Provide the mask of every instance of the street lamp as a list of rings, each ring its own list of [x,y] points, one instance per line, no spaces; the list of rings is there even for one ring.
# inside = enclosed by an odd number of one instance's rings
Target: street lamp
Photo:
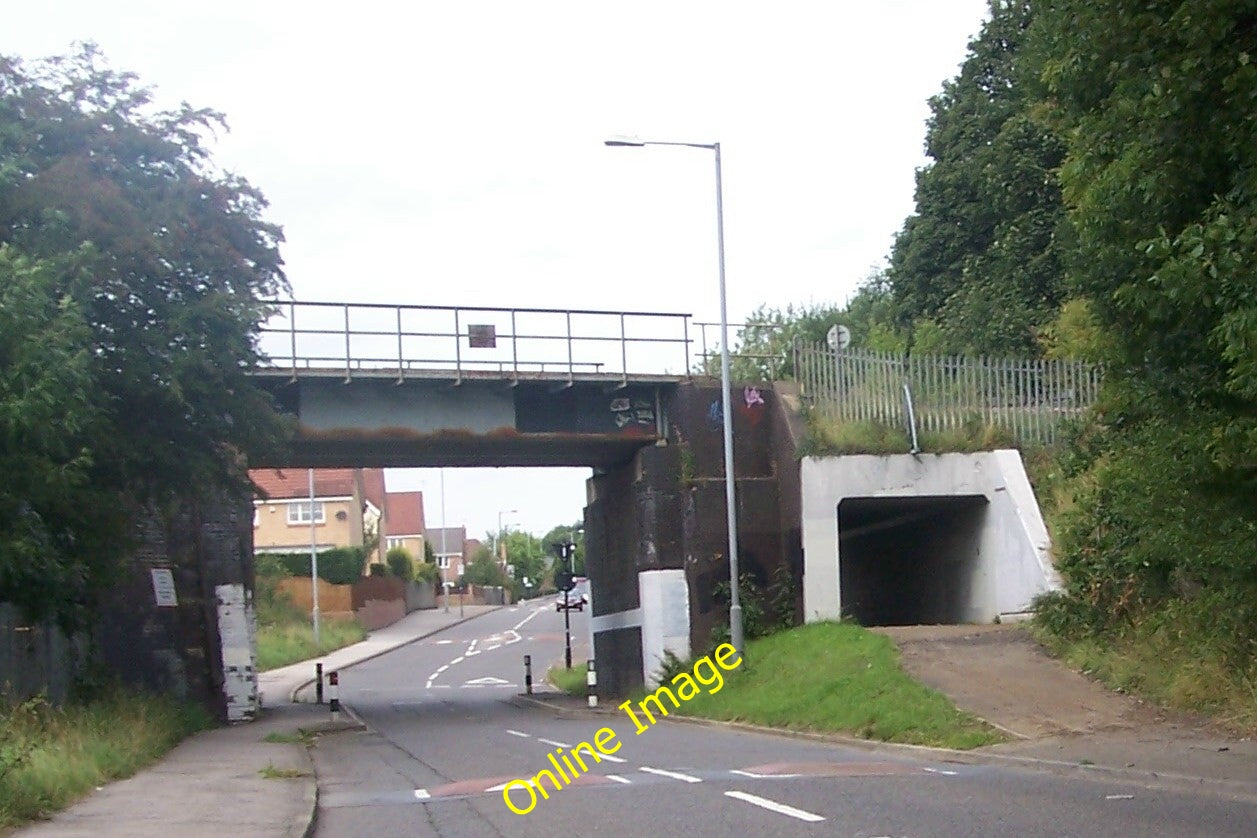
[[[614,147],[681,146],[714,151],[716,200],[720,319],[722,408],[723,418],[724,458],[731,599],[730,614],[730,628],[731,642],[740,655],[744,653],[742,611],[740,604],[734,470],[733,454],[730,367],[728,340],[722,193],[721,155],[719,143],[698,143],[642,140],[636,137],[614,137],[606,140],[605,145]]]
[[[498,527],[494,537],[494,552],[504,563],[506,558],[504,550],[499,552],[499,545],[503,530],[503,514],[518,514],[518,510],[514,509],[508,510],[498,510]]]

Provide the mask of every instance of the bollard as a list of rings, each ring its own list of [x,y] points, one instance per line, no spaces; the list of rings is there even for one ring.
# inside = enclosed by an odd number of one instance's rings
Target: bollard
[[[532,684],[531,655],[524,655],[525,675],[525,680],[526,694],[530,695],[533,693]]]
[[[329,706],[333,721],[337,721],[339,717],[340,705],[338,695],[339,674],[336,670],[328,674]]]
[[[587,695],[588,707],[593,708],[597,707],[597,700],[596,690],[597,680],[595,664],[595,660],[591,659],[587,661]]]
[[[315,664],[316,678],[316,703],[320,705],[324,703],[323,664],[320,662]]]

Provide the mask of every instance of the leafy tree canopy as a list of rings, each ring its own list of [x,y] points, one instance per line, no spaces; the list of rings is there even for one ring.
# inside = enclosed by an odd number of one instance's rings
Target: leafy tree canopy
[[[1038,353],[1037,330],[1052,320],[1064,297],[1059,232],[1064,218],[1056,171],[1064,155],[1065,141],[1042,120],[1034,85],[1025,84],[1020,58],[1032,17],[1030,0],[992,0],[990,18],[974,42],[959,74],[932,100],[925,150],[933,162],[917,174],[916,213],[907,220],[893,247],[889,277],[900,328],[915,334],[915,325],[928,320],[941,330],[929,351],[1025,356]]]
[[[0,598],[23,604],[30,614],[71,613],[82,603],[92,582],[120,549],[124,525],[107,512],[226,485],[247,486],[240,457],[277,444],[285,432],[268,398],[250,383],[246,372],[258,362],[257,327],[268,311],[265,302],[287,289],[279,255],[280,229],[262,219],[266,201],[246,181],[214,168],[205,139],[223,124],[220,114],[187,106],[162,111],[132,75],[110,70],[94,46],[84,46],[72,55],[28,64],[0,56],[0,359],[0,468],[9,484],[0,490]]]

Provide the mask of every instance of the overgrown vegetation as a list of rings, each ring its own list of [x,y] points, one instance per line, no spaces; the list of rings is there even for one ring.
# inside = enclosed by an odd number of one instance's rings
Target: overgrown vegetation
[[[716,694],[704,692],[681,706],[682,714],[796,730],[848,733],[865,739],[954,748],[972,748],[1004,740],[1002,734],[972,716],[956,709],[947,698],[910,678],[899,667],[897,650],[889,639],[848,623],[815,623],[748,641],[745,666],[727,674],[724,687]]]
[[[846,422],[829,420],[812,411],[807,418],[807,435],[797,449],[797,456],[833,456],[853,454],[901,454],[911,451],[911,440],[906,428],[889,426],[873,421]],[[920,451],[926,453],[971,452],[1016,447],[1011,434],[1003,428],[972,419],[955,428],[945,431],[918,431],[918,444]]]
[[[240,177],[223,173],[213,163],[204,141],[224,124],[220,114],[186,105],[162,111],[133,76],[111,70],[94,46],[83,46],[69,56],[27,63],[0,56],[0,440],[0,600],[18,604],[29,619],[57,616],[64,626],[86,622],[96,592],[110,577],[134,533],[132,509],[194,501],[199,493],[246,488],[245,458],[273,450],[289,432],[267,396],[247,375],[260,359],[255,339],[272,300],[287,290],[278,249],[280,229],[262,219],[266,199]]]
[[[176,702],[170,698],[110,689],[90,701],[54,708],[38,697],[16,705],[0,705],[0,828],[16,826],[60,810],[106,781],[127,777],[159,758],[186,736],[211,726],[211,719],[201,708]]]
[[[284,576],[273,572],[269,575],[259,575],[256,580],[255,601],[257,608],[257,664],[260,671],[266,671],[313,658],[365,639],[367,633],[356,620],[337,617],[322,617],[320,621],[320,642],[315,644],[310,615],[296,606],[278,586],[278,580]]]
[[[547,673],[547,680],[556,687],[562,691],[572,695],[582,696],[586,694],[587,688],[587,663],[574,664],[570,670],[562,665],[552,666]]]

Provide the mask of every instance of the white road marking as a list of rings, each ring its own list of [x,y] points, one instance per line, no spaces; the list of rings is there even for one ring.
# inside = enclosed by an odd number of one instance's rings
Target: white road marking
[[[461,656],[450,662],[449,666],[455,665],[462,662],[466,657]]]
[[[639,770],[645,772],[654,774],[691,783],[697,783],[702,782],[700,778],[677,772],[674,772],[662,769],[658,769],[647,766],[642,766]]]
[[[529,621],[547,609],[543,608],[537,608],[527,617],[522,620],[513,627],[511,631],[516,631]]]
[[[618,775],[608,774],[606,778],[620,783],[627,784],[631,784],[631,780],[624,777]]]
[[[445,664],[441,666],[436,670],[438,674],[445,671],[449,668],[449,664]]]
[[[561,748],[570,748],[571,746],[566,743],[538,737],[538,741],[542,742],[546,744]]]
[[[739,775],[754,779],[779,778],[785,779],[792,778],[796,778],[802,775],[797,774],[760,774],[737,769],[729,771],[730,773]]]
[[[414,789],[414,795],[416,799],[423,800],[430,799],[430,795],[428,791],[424,789]]]
[[[467,651],[465,654],[466,657],[474,656],[480,654],[480,650],[474,650],[472,651]]]
[[[490,646],[485,650],[483,651],[492,651],[502,647],[500,646],[503,644],[495,644],[491,646]]]
[[[623,758],[617,757],[612,755],[599,753],[599,755],[602,759],[617,763],[624,763],[628,761]]]
[[[824,817],[793,807],[740,791],[725,791],[725,796],[744,801],[768,810],[808,822],[819,822],[825,820]]]
[[[949,776],[956,776],[958,772],[950,770],[938,769],[930,767],[925,767],[924,770],[928,772]]]
[[[1128,794],[1113,794],[1111,795],[1106,795],[1106,800],[1130,800],[1134,799],[1134,795]]]
[[[508,729],[507,732],[508,734],[523,738],[531,738],[530,734],[522,732],[512,729]]]
[[[431,689],[433,685],[433,679],[429,678],[426,683],[425,685],[425,689]]]
[[[438,645],[442,645],[453,644],[455,641],[447,639],[439,640],[434,642]]]

